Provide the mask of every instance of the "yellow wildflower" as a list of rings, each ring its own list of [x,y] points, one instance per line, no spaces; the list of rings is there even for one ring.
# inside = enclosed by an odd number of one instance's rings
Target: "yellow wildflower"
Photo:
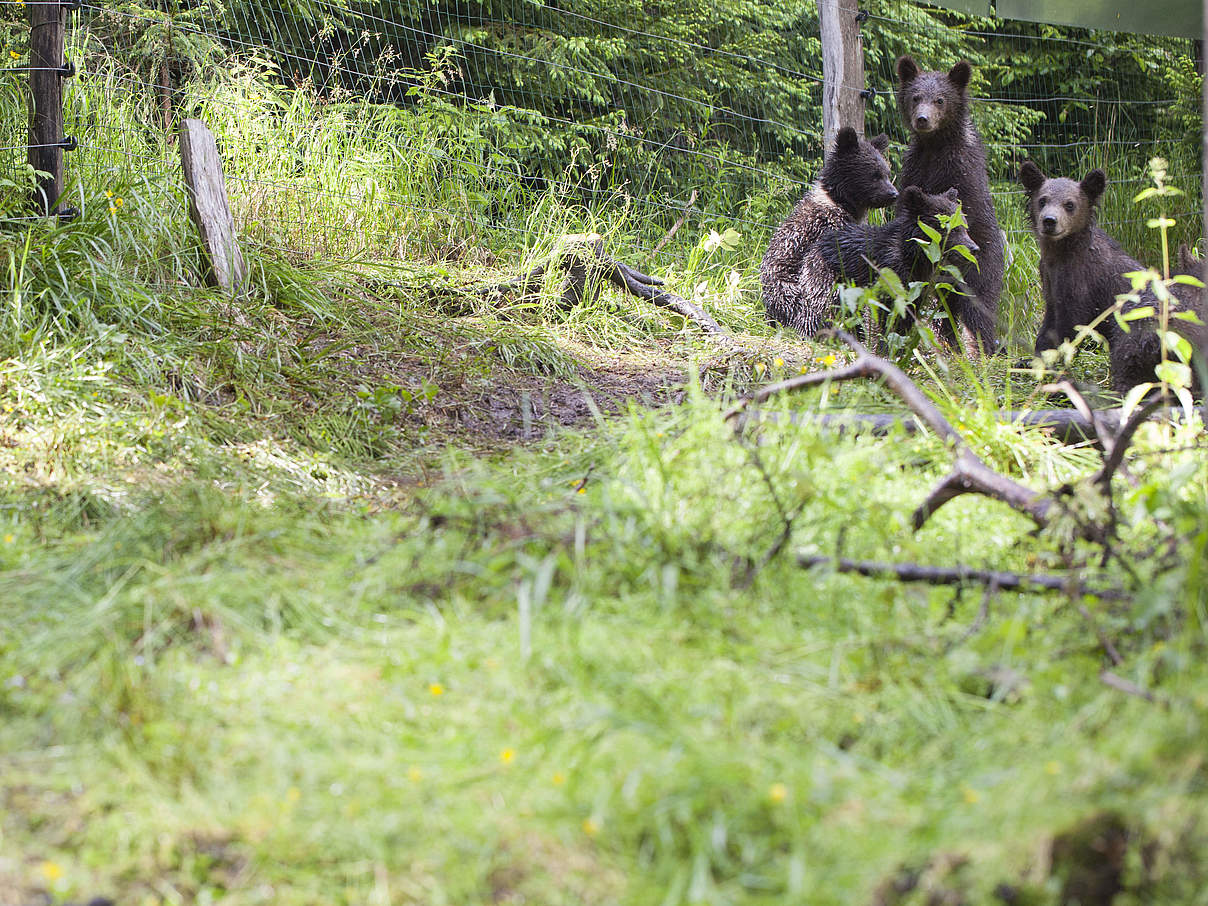
[[[502,763],[509,764],[515,759],[515,750],[509,747],[502,750],[500,754],[500,759]]]
[[[11,59],[19,59],[20,55],[18,52],[11,50],[9,52]],[[47,863],[50,864],[52,863]]]
[[[781,803],[787,798],[788,792],[786,785],[782,783],[778,782],[773,784],[769,787],[768,794],[768,798],[774,803]]]
[[[118,207],[122,207],[124,203],[123,198],[119,196],[114,199],[114,204]]]
[[[47,860],[42,862],[40,866],[40,870],[43,876],[48,880],[52,882],[59,880],[63,875],[63,870],[60,865],[52,861]]]
[[[761,376],[766,369],[766,365],[762,362],[756,362],[754,365],[754,371],[757,376]]]
[[[976,804],[981,798],[980,793],[966,785],[962,787],[962,794],[964,801],[968,804]]]
[[[442,684],[438,682],[435,682],[430,684],[428,688],[431,695],[436,696],[444,695],[443,694],[445,690]]]
[[[301,797],[301,793],[299,789],[291,786],[286,793],[286,798],[288,802],[293,803],[297,802]]]
[[[595,836],[599,831],[600,825],[591,817],[584,819],[582,826],[584,833],[588,836]]]
[[[14,542],[14,536],[11,532],[4,535],[4,542],[7,544]]]
[[[422,770],[418,766],[413,766],[408,769],[407,775],[409,780],[414,783],[419,782],[423,776]]]
[[[557,786],[561,786],[565,783],[566,779],[565,775],[561,772],[555,772],[552,777],[552,781],[553,785]]]
[[[1055,761],[1049,761],[1045,766],[1045,770],[1047,774],[1055,776],[1061,772],[1061,766],[1059,762]]]
[[[778,368],[782,368],[785,363],[783,358],[778,356],[774,361],[774,365]]]

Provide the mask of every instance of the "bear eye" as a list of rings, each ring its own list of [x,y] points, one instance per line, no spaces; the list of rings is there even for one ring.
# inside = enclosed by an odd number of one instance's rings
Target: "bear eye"
[[[944,105],[945,99],[942,97],[937,97],[935,101],[936,105],[941,107]]]
[[[1043,196],[1038,200],[1038,204],[1043,207],[1043,206],[1047,205],[1048,201],[1047,197]]]
[[[1074,202],[1070,201],[1066,201],[1063,205],[1066,211],[1071,213],[1075,211],[1075,206]]]

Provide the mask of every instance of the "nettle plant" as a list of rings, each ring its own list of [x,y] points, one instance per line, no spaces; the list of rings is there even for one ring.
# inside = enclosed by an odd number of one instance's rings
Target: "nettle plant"
[[[1166,200],[1184,195],[1183,191],[1167,183],[1168,162],[1162,158],[1152,158],[1149,163],[1150,176],[1154,184],[1135,195],[1134,204],[1156,199],[1159,205],[1159,215],[1146,221],[1147,227],[1160,231],[1162,254],[1162,272],[1150,269],[1124,274],[1131,281],[1131,292],[1119,296],[1109,311],[1123,332],[1129,333],[1135,321],[1155,319],[1154,330],[1158,337],[1161,359],[1153,372],[1158,381],[1140,383],[1129,390],[1122,404],[1126,414],[1145,397],[1156,389],[1163,395],[1173,394],[1189,413],[1192,407],[1193,347],[1190,341],[1171,327],[1175,319],[1197,324],[1202,323],[1194,311],[1176,309],[1179,302],[1172,292],[1174,284],[1184,284],[1202,289],[1204,284],[1193,276],[1182,274],[1171,276],[1168,231],[1177,223],[1166,214]]]
[[[916,237],[909,241],[917,243],[931,265],[931,277],[927,280],[906,281],[891,267],[877,267],[870,259],[869,264],[878,274],[876,281],[869,286],[846,285],[839,290],[840,312],[838,323],[846,329],[862,332],[867,342],[877,342],[880,352],[900,366],[912,359],[917,347],[932,348],[941,345],[936,334],[936,327],[945,320],[950,321],[954,333],[959,336],[959,327],[954,318],[948,301],[962,281],[961,268],[955,263],[954,255],[976,264],[976,258],[964,243],[949,244],[949,236],[953,230],[968,225],[959,204],[954,214],[936,214],[940,230],[921,220],[917,223],[926,238]]]

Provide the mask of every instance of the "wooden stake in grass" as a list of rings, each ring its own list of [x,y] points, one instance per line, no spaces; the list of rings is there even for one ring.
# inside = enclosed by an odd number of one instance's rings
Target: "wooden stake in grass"
[[[233,294],[239,294],[247,275],[247,269],[236,239],[233,219],[228,200],[221,160],[213,133],[198,119],[185,119],[181,126],[180,149],[185,180],[189,196],[190,214],[199,231],[208,268],[205,278],[210,285],[218,286]]]

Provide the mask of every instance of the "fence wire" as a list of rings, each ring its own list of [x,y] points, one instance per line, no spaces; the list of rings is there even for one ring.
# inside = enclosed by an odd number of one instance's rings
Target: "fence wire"
[[[761,239],[787,212],[822,162],[821,53],[816,5],[787,0],[579,0],[573,9],[525,0],[349,0],[129,0],[116,5],[85,2],[69,19],[68,52],[80,71],[67,88],[66,129],[81,145],[66,158],[70,193],[76,206],[109,205],[105,193],[147,181],[179,193],[173,134],[184,116],[201,116],[218,135],[239,228],[251,238],[308,253],[388,258],[415,253],[456,257],[475,247],[522,248],[541,224],[564,223],[567,230],[621,226],[633,248],[650,254],[671,225],[686,218],[682,239],[730,226]],[[1196,48],[1192,42],[967,17],[907,0],[866,0],[861,33],[870,99],[866,131],[890,133],[896,158],[908,140],[893,103],[894,60],[904,52],[937,69],[968,58],[975,66],[973,115],[988,145],[993,194],[1004,228],[1017,240],[1024,231],[1014,174],[1027,157],[1051,173],[1075,176],[1102,165],[1113,182],[1100,221],[1127,244],[1144,243],[1148,216],[1130,201],[1146,180],[1146,161],[1160,153],[1187,196],[1174,214],[1193,234],[1199,194],[1199,111]],[[4,63],[15,69],[28,65],[25,3],[0,0]],[[0,180],[23,161],[25,122],[8,116],[0,125]],[[0,104],[16,110],[24,87],[17,73],[0,72]],[[658,256],[683,254],[672,242]]]

